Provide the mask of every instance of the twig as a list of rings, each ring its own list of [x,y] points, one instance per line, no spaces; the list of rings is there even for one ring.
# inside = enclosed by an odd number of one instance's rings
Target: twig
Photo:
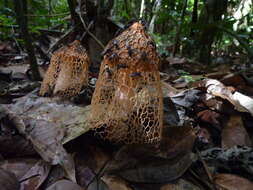
[[[97,45],[100,45],[103,50],[105,47],[102,43],[102,42],[98,40],[94,34],[90,32],[85,23],[81,15],[81,2],[79,2],[79,11],[76,11],[79,16],[84,28],[89,35],[99,44]]]
[[[208,178],[211,183],[212,184],[214,189],[217,190],[217,189],[213,180],[213,177],[208,168],[206,163],[202,158],[199,151],[198,150],[197,148],[196,150],[197,154],[199,158],[199,159],[203,165],[204,168],[206,173],[207,173]]]
[[[96,176],[95,175],[93,179],[92,177],[92,180],[86,185],[86,189],[88,189],[89,185],[93,183],[95,179],[97,179],[102,176],[103,176],[106,169],[106,167],[108,164],[108,163],[112,161],[112,159],[108,159],[100,169],[98,172]]]
[[[12,28],[12,32],[13,38],[20,52],[21,55],[22,50],[16,38],[15,37],[15,33],[13,25]],[[23,58],[23,60],[24,60],[24,59]]]
[[[75,26],[71,28],[57,41],[48,49],[47,54],[49,54],[57,48],[70,34],[75,30],[77,26]]]
[[[88,30],[91,28],[94,23],[94,21],[91,21],[88,26]],[[86,30],[81,37],[80,40],[81,42],[85,36],[86,36],[87,32]]]
[[[19,181],[19,183],[21,183],[35,177],[40,176],[40,174],[37,174],[30,176]]]
[[[209,170],[206,163],[205,162],[200,155],[199,151],[196,149],[197,154],[201,162],[202,163],[205,170],[207,174],[210,181],[213,182],[213,178],[212,175]]]

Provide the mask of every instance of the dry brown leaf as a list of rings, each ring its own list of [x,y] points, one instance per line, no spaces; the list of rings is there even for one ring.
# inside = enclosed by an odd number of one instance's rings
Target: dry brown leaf
[[[32,145],[23,135],[19,134],[18,130],[15,127],[15,125],[13,119],[10,115],[2,105],[0,105],[0,126],[1,130],[0,137],[0,144],[1,144],[0,148],[0,152],[3,156],[7,158],[10,157],[21,157],[29,155],[35,155],[37,154]]]
[[[183,175],[186,170],[190,167],[192,163],[195,158],[194,154],[189,153],[182,155],[178,155],[174,157],[169,159],[157,156],[155,150],[150,146],[144,146],[142,145],[138,147],[135,145],[133,146],[124,146],[115,156],[113,161],[109,163],[106,169],[107,173],[110,174],[117,175],[132,182],[141,183],[161,183],[171,181],[176,179]]]
[[[167,82],[161,81],[162,90],[163,94],[164,97],[168,97],[173,96],[179,93],[180,91],[172,86],[173,85],[168,84]]]
[[[218,128],[219,129],[223,128],[221,126],[220,119],[221,121],[221,115],[219,113],[209,110],[204,110],[200,112],[197,115],[199,119],[203,122],[208,123]]]
[[[105,176],[104,176],[101,178],[106,184],[109,188],[111,190],[132,190],[132,189],[128,183],[124,180],[116,176],[107,175]]]
[[[20,185],[15,175],[16,174],[14,174],[10,172],[0,168],[0,184],[1,190],[20,190]]]
[[[69,178],[73,181],[75,181],[75,169],[73,160],[71,156],[67,154],[62,145],[62,143],[65,143],[88,131],[90,128],[89,123],[86,121],[89,110],[89,106],[84,107],[80,107],[69,104],[60,104],[56,102],[56,100],[48,98],[42,98],[37,96],[33,94],[29,94],[22,98],[18,99],[16,103],[8,106],[10,110],[8,114],[15,125],[18,129],[20,133],[24,134],[33,144],[38,153],[47,161],[53,164],[61,164],[65,170]]]
[[[161,151],[159,155],[163,157],[168,158],[181,154],[183,154],[191,152],[196,138],[196,136],[193,129],[190,127],[165,127],[163,137],[161,142],[160,149]]]
[[[235,89],[224,86],[222,83],[216,80],[208,79],[204,79],[206,80],[203,80],[200,86],[202,87],[206,87],[207,88],[207,92],[215,96],[217,96],[227,100],[236,107],[234,108],[241,112],[249,112],[252,116],[253,114],[253,99],[236,91],[235,90]]]
[[[235,86],[235,87],[239,85],[247,86],[246,85],[246,83],[242,76],[238,75],[240,74],[235,74],[231,73],[233,74],[229,74],[225,76],[221,79],[221,81],[224,85],[231,86]]]
[[[44,187],[42,188],[47,188],[51,186],[53,184],[60,180],[65,179],[65,173],[63,168],[59,165],[55,166],[53,166],[46,180],[44,181],[42,186]]]
[[[218,174],[214,176],[214,181],[217,186],[224,189],[225,190],[252,190],[253,188],[253,183],[250,181],[246,179],[235,175],[229,174]]]
[[[84,189],[77,184],[67,180],[61,180],[59,181],[58,181],[46,189],[47,190],[86,190]]]
[[[226,125],[222,131],[222,147],[225,148],[232,148],[232,147],[237,145],[246,146],[251,146],[252,144],[249,136],[245,128],[244,127],[242,119],[240,115],[232,115]]]
[[[200,190],[200,188],[187,181],[183,179],[179,179],[176,183],[172,183],[164,185],[159,189],[161,190]]]
[[[204,94],[201,96],[201,100],[204,104],[206,106],[210,109],[214,111],[218,111],[220,113],[231,114],[231,112],[235,112],[234,108],[233,110],[233,104],[232,106],[229,102],[225,101],[222,99],[209,94]]]
[[[39,97],[31,93],[24,97],[17,99],[15,104],[11,104],[6,107],[15,115],[26,118],[30,118],[36,121],[39,120],[44,120],[54,124],[51,125],[56,125],[63,129],[65,132],[64,138],[62,139],[63,143],[69,142],[70,141],[86,132],[90,129],[90,125],[87,121],[87,117],[90,109],[90,106],[81,107],[70,104],[62,103],[61,104],[57,102],[57,99]]]
[[[21,184],[20,190],[35,190],[39,188],[40,186],[45,180],[48,176],[51,166],[47,163],[46,162],[41,160],[42,161],[38,161],[36,165],[35,165],[27,171],[25,175],[19,180],[22,181]]]
[[[94,168],[92,168],[96,173],[99,172],[99,171],[104,165],[107,161],[111,159],[111,158],[105,151],[100,148],[96,146],[90,146],[90,150],[92,154],[93,157],[91,158],[95,161],[95,165]]]
[[[38,160],[34,159],[21,158],[19,159],[13,159],[0,161],[0,167],[8,171],[9,171],[13,172],[16,176],[18,180],[20,180],[28,170],[36,164]]]

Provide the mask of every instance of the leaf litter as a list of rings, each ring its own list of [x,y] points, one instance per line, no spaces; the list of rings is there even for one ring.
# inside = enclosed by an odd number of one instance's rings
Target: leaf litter
[[[90,190],[101,189],[111,190],[122,189],[130,190],[141,189],[159,189],[163,190],[172,189],[212,189],[216,188],[229,190],[240,189],[244,190],[252,189],[253,172],[252,163],[253,156],[252,145],[253,130],[252,121],[253,108],[252,89],[247,76],[238,73],[234,74],[227,69],[223,72],[204,73],[205,68],[200,64],[184,58],[166,58],[173,71],[177,71],[180,66],[186,70],[190,76],[179,76],[180,73],[159,73],[162,79],[163,105],[163,128],[162,139],[160,143],[151,145],[131,145],[115,144],[99,138],[90,130],[93,126],[89,121],[90,105],[65,100],[55,97],[38,97],[40,83],[30,81],[27,72],[27,64],[15,65],[9,65],[4,69],[0,68],[0,165],[0,186],[7,190],[24,189],[30,190],[35,189],[86,189]],[[96,81],[93,74],[89,81]],[[93,87],[85,92],[94,91]],[[21,60],[18,56],[16,60]]]

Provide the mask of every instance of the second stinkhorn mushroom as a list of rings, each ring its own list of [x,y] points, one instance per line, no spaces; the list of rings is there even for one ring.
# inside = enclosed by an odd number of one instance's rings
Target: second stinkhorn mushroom
[[[88,83],[88,71],[90,63],[90,60],[88,56],[87,52],[83,46],[82,46],[78,40],[76,40],[70,44],[61,48],[53,54],[51,59],[50,64],[43,81],[39,94],[43,96],[55,95],[67,98],[77,95],[81,91],[82,87]]]

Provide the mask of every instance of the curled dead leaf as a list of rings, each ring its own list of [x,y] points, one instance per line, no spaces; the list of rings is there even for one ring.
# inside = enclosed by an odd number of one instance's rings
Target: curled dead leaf
[[[223,189],[221,190],[252,190],[253,188],[253,183],[250,181],[246,179],[235,175],[229,174],[218,174],[214,176],[214,181],[217,186],[218,187]]]
[[[0,169],[0,184],[1,190],[19,190],[20,186],[20,185],[14,173],[8,171],[1,168]]]
[[[164,133],[163,136],[162,140],[160,144],[160,151],[159,156],[166,158],[169,158],[177,156],[175,155],[180,155],[191,152],[195,141],[196,140],[196,136],[194,130],[190,127],[184,126],[186,127],[168,127],[166,126],[163,132]]]
[[[244,127],[242,119],[240,115],[232,115],[222,131],[222,147],[225,148],[230,148],[237,145],[246,146],[251,146],[252,144],[249,136],[245,128]]]
[[[176,179],[183,175],[186,170],[190,167],[192,163],[195,158],[194,154],[190,153],[185,154],[176,156],[172,158],[168,159],[162,157],[156,156],[156,153],[152,151],[153,149],[150,147],[143,148],[143,146],[136,149],[136,146],[125,146],[116,154],[113,161],[107,166],[106,170],[108,174],[115,174],[127,180],[132,182],[143,183],[161,183],[171,181]]]
[[[207,79],[203,80],[200,86],[200,87],[204,87],[207,88],[207,92],[215,96],[217,96],[227,100],[236,107],[235,108],[235,109],[241,112],[249,112],[252,116],[253,114],[253,99],[247,96],[236,91],[235,90],[235,89],[224,86],[222,83],[216,80],[210,79]]]
[[[105,175],[107,176],[103,176],[101,179],[106,183],[110,190],[133,190],[127,182],[119,177],[115,176]]]
[[[5,170],[13,172],[16,176],[19,181],[23,176],[24,176],[27,171],[35,165],[38,160],[34,159],[21,158],[19,159],[13,159],[0,161],[0,167]]]
[[[183,179],[179,179],[176,183],[172,183],[164,185],[159,189],[161,190],[200,190],[200,188],[187,181]]]
[[[32,167],[27,171],[25,175],[24,175],[20,178],[21,184],[20,190],[34,190],[38,189],[48,176],[51,166],[47,163],[44,161],[40,160]]]

